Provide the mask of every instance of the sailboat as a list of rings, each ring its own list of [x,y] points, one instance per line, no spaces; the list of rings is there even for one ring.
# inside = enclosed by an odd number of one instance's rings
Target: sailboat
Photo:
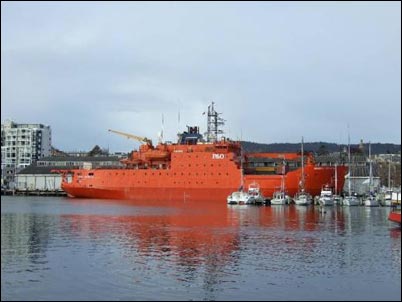
[[[294,201],[296,205],[308,205],[312,204],[312,197],[309,193],[305,192],[305,186],[304,188],[305,183],[304,164],[304,155],[303,142],[303,138],[302,136],[301,149],[301,177],[300,190],[295,196]]]
[[[288,203],[288,199],[285,192],[285,182],[284,178],[286,165],[285,159],[283,159],[282,165],[282,169],[281,186],[279,190],[274,192],[273,197],[270,202],[271,202],[271,205],[284,205]]]
[[[364,205],[368,207],[374,207],[379,206],[379,202],[376,199],[374,195],[373,188],[373,180],[372,169],[371,150],[371,143],[369,143],[369,162],[370,166],[369,175],[369,194],[368,198],[364,200]]]
[[[262,195],[260,191],[260,187],[258,183],[254,182],[249,185],[247,193],[243,190],[244,184],[243,161],[243,149],[241,149],[241,159],[240,157],[241,173],[240,186],[238,191],[232,192],[227,198],[227,203],[232,205],[235,204],[243,205],[252,204],[257,204],[261,205],[265,203],[265,199]]]
[[[381,205],[384,206],[392,206],[392,195],[393,191],[391,187],[391,160],[389,160],[388,169],[388,186],[385,190],[385,191]]]
[[[351,186],[351,182],[352,170],[351,161],[350,142],[350,138],[348,135],[348,164],[349,168],[348,179],[348,195],[344,197],[343,201],[343,205],[346,206],[356,206],[360,203],[357,197],[358,196],[352,195]]]
[[[334,204],[338,205],[342,204],[342,198],[341,196],[337,194],[338,183],[338,179],[337,170],[338,170],[337,163],[335,163],[335,185],[333,199],[334,197]]]
[[[227,203],[230,204],[246,204],[248,201],[250,197],[248,193],[243,190],[244,184],[243,162],[243,149],[241,149],[240,160],[240,172],[241,170],[240,185],[238,191],[232,192],[227,198]]]

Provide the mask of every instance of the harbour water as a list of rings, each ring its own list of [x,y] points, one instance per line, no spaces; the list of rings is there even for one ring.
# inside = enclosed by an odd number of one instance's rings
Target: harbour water
[[[1,196],[1,300],[240,300],[401,300],[401,231],[399,226],[386,219],[391,208],[329,207],[324,211],[316,206],[230,206],[225,204],[180,202],[176,203],[136,203],[128,201],[73,199],[62,197],[25,197]]]

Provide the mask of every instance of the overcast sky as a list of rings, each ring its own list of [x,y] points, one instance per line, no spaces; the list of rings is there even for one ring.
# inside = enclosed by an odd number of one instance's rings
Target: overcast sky
[[[209,2],[74,2],[14,2],[1,1],[1,120],[11,119],[19,123],[41,123],[51,126],[53,146],[63,150],[88,150],[97,144],[112,151],[128,151],[138,147],[139,143],[108,132],[109,128],[151,138],[156,143],[164,115],[164,139],[176,141],[176,132],[184,130],[186,125],[199,125],[202,132],[206,131],[206,119],[202,114],[213,100],[226,123],[223,129],[227,137],[262,143],[299,143],[303,135],[306,142],[322,141],[347,144],[348,125],[352,144],[360,140],[401,144],[401,2]]]

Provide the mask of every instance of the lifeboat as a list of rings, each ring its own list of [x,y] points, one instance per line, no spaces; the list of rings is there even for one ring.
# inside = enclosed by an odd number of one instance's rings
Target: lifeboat
[[[141,157],[139,152],[135,151],[134,151],[128,156],[130,157],[120,160],[121,164],[122,163],[129,166],[142,164],[144,163],[144,159],[142,158]]]
[[[168,160],[170,156],[170,154],[168,151],[154,150],[150,150],[143,154],[146,160],[153,161],[160,160],[158,161]]]
[[[128,166],[136,165],[140,165],[144,163],[144,161],[140,159],[136,158],[138,159],[124,159],[120,161],[122,163]]]

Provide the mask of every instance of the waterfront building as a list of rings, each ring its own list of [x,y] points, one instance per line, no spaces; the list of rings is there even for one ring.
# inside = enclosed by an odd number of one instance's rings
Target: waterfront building
[[[341,193],[348,192],[348,178],[350,177],[352,192],[360,196],[368,195],[370,191],[369,162],[368,157],[361,153],[364,151],[359,151],[361,152],[357,152],[351,156],[350,172],[345,177],[345,181],[343,189]],[[316,163],[320,166],[332,166],[336,164],[341,164],[350,165],[346,161],[345,153],[338,152],[328,153],[330,154],[321,155],[316,157]],[[379,192],[382,183],[384,183],[379,176],[381,167],[375,159],[374,159],[372,169],[373,175],[371,184],[372,188],[375,192]],[[363,150],[361,143],[358,150]]]
[[[52,170],[65,169],[74,169],[86,167],[97,168],[105,168],[109,167],[118,168],[123,166],[118,156],[53,156],[40,159],[35,163],[25,168],[15,175],[15,189],[17,194],[33,194],[41,192],[44,193],[58,193],[62,191],[61,186],[61,175],[52,171]]]

